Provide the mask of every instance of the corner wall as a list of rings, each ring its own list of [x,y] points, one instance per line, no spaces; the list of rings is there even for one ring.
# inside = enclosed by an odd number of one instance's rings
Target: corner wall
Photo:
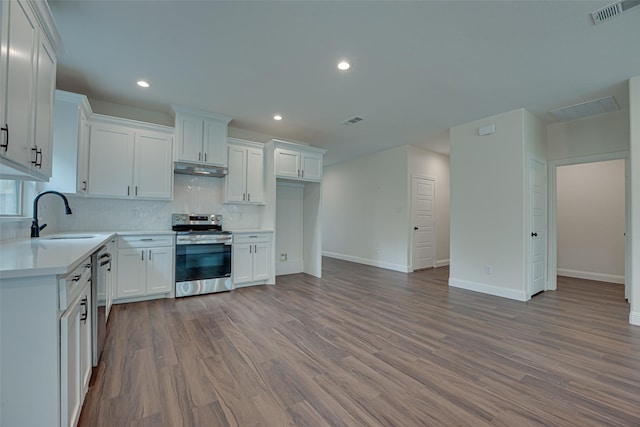
[[[640,266],[638,262],[640,258],[640,76],[632,78],[629,82],[630,104],[629,118],[630,122],[630,159],[631,187],[630,191],[631,197],[631,254],[630,259],[636,261],[631,263],[630,273],[631,293],[629,300],[631,304],[630,319],[630,323],[636,325],[640,325]]]
[[[523,193],[524,185],[524,166],[525,110],[520,109],[451,128],[451,257],[449,285],[523,301],[527,299],[525,283],[525,232],[525,218]],[[478,136],[478,128],[493,123],[497,126],[495,133],[485,136]]]

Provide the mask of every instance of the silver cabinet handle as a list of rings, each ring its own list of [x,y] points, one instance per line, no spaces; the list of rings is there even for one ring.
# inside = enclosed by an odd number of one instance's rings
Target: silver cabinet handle
[[[300,176],[300,169],[298,169],[297,172],[297,176]]]
[[[243,201],[247,200],[246,199],[246,193],[243,193]]]
[[[130,194],[130,186],[127,186],[127,196],[131,195]]]
[[[138,187],[136,184],[135,189],[135,196],[139,195],[138,194]]]
[[[247,201],[250,201],[250,193],[247,193]]]
[[[141,253],[141,260],[144,261],[144,250],[142,250]]]
[[[88,317],[88,299],[86,295],[81,301],[81,306],[85,307],[84,308],[84,313],[81,314],[81,321],[86,324],[86,321]]]
[[[200,151],[199,154],[198,160],[201,161],[202,154]]]
[[[143,241],[152,241],[155,239],[151,238],[143,238],[139,240]]]
[[[152,253],[150,249],[148,252],[148,260],[151,261],[152,259]]]
[[[207,159],[207,154],[205,151],[204,156],[204,160],[206,163]]]

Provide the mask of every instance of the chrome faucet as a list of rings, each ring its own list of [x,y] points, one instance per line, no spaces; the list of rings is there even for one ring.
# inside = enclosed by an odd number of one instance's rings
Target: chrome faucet
[[[39,226],[38,221],[38,202],[41,197],[46,194],[55,194],[59,196],[63,199],[65,206],[65,214],[68,215],[72,214],[67,198],[62,194],[56,191],[46,191],[41,193],[40,193],[34,198],[33,207],[33,218],[31,228],[31,237],[34,238],[39,237],[39,232],[47,226],[47,224],[43,224],[42,226]]]

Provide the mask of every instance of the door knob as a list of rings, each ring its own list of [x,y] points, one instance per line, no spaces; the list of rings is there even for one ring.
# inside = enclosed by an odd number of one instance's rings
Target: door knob
[[[531,235],[533,237],[537,237],[538,236],[537,232],[532,232]]]

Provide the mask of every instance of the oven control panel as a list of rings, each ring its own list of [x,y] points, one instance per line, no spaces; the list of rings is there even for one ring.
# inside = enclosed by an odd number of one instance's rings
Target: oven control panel
[[[216,214],[172,214],[172,225],[222,225],[222,215]]]

